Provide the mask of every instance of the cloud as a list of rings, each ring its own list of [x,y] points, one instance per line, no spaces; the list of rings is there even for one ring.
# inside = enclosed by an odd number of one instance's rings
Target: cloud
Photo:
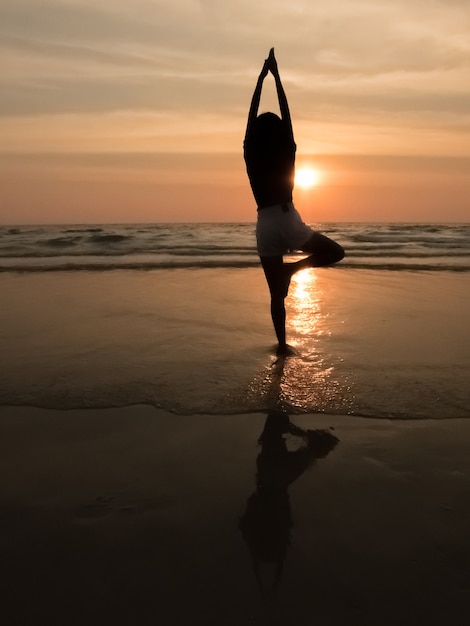
[[[340,129],[355,135],[359,126],[366,136],[382,126],[391,134],[415,128],[448,134],[447,146],[456,141],[449,136],[461,133],[462,147],[468,140],[470,88],[468,81],[470,15],[465,0],[334,0],[321,4],[305,0],[288,3],[282,0],[239,0],[231,4],[210,0],[64,0],[3,0],[0,6],[0,52],[3,66],[0,75],[0,124],[11,125],[16,118],[27,117],[30,130],[36,116],[51,123],[54,116],[59,116],[54,128],[61,128],[66,116],[83,114],[94,117],[97,127],[105,114],[110,133],[113,121],[135,117],[135,127],[140,127],[142,116],[155,114],[173,120],[171,126],[192,137],[192,125],[202,127],[201,142],[208,140],[207,124],[233,129],[236,122],[242,128],[254,83],[268,48],[275,44],[280,66],[294,115],[307,137],[321,137],[321,128]],[[272,84],[263,105],[275,106]],[[13,124],[20,131],[22,122]],[[157,127],[164,133],[164,124]]]

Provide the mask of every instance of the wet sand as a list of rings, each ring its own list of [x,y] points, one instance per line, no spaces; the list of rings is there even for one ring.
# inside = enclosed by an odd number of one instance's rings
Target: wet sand
[[[469,621],[470,563],[470,422],[466,420],[394,421],[319,415],[290,416],[291,423],[302,429],[320,429],[340,441],[311,457],[306,465],[290,461],[306,442],[295,435],[283,439],[288,447],[263,459],[258,441],[268,416],[261,413],[225,416],[177,416],[143,405],[118,409],[58,411],[23,407],[0,407],[1,560],[2,622],[7,625],[167,625],[321,624],[349,626],[467,625]],[[262,545],[256,527],[263,515],[271,546]],[[268,503],[261,497],[260,474],[276,494]],[[262,563],[263,553],[277,554],[276,563]]]

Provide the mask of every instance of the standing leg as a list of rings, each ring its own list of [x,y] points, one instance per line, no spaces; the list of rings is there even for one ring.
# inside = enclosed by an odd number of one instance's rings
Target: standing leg
[[[271,315],[278,343],[277,355],[288,354],[290,350],[286,342],[286,330],[285,326],[286,320],[286,313],[284,301],[288,291],[291,275],[291,271],[286,271],[287,265],[283,263],[283,256],[275,256],[271,257],[260,257],[270,291],[271,297]]]

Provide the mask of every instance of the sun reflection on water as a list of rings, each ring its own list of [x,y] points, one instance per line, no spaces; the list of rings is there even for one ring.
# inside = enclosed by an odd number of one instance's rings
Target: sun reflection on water
[[[289,309],[288,317],[289,333],[294,339],[295,345],[310,352],[309,347],[314,341],[315,337],[322,332],[322,325],[321,304],[322,294],[319,289],[318,282],[318,278],[314,269],[308,269],[299,272],[292,277],[287,304]]]
[[[333,376],[333,367],[327,353],[327,340],[331,333],[328,324],[328,316],[323,310],[325,295],[315,269],[306,269],[295,274],[292,278],[287,304],[287,329],[289,341],[299,353],[298,358],[288,359],[285,364],[280,390],[282,401],[293,408],[308,410],[315,406],[319,411],[326,410],[334,404],[338,393],[338,385]]]
[[[288,356],[274,357],[250,384],[250,395],[256,398],[257,403],[261,399],[267,409],[281,409],[293,413],[314,413],[349,414],[354,402],[354,397],[350,378],[342,366],[343,359],[338,350],[337,336],[341,331],[332,309],[335,305],[334,299],[335,293],[322,269],[308,268],[293,275],[286,303],[286,327],[288,343],[294,348],[294,355]]]

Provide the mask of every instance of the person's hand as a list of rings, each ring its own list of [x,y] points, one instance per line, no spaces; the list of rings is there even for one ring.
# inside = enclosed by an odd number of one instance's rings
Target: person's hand
[[[278,75],[278,70],[277,61],[275,57],[274,50],[274,48],[271,48],[267,60],[268,68],[275,77]]]
[[[260,74],[260,78],[264,79],[267,75],[270,68],[269,65],[269,58],[265,60]]]
[[[271,57],[274,53],[274,49],[272,48],[268,56],[265,60],[260,74],[260,78],[264,79],[267,75],[269,71],[271,68]]]

